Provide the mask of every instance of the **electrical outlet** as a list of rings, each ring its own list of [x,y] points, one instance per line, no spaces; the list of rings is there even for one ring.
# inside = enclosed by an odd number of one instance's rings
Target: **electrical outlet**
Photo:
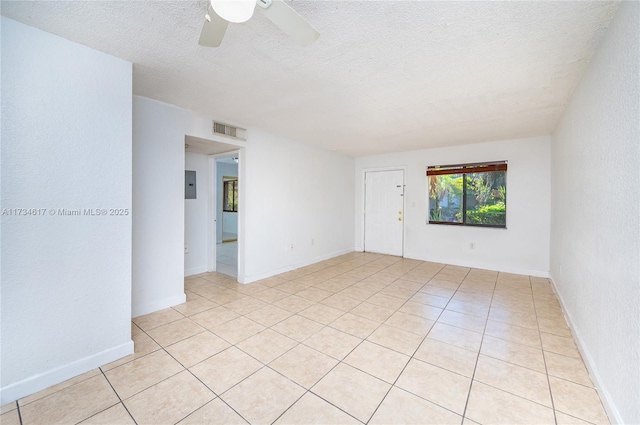
[[[475,242],[471,242],[470,245],[470,249],[475,249]]]
[[[189,254],[190,250],[189,252],[189,246],[190,245],[186,244],[184,246],[184,254]]]

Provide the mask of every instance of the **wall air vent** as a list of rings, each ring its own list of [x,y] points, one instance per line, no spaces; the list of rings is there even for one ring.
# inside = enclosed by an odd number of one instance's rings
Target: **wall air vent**
[[[213,124],[213,134],[221,135],[244,141],[246,141],[246,129],[241,128],[218,122],[214,121]]]

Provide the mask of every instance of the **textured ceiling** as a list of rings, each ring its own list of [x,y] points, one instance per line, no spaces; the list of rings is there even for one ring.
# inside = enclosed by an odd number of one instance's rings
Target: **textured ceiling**
[[[596,1],[470,2],[390,1],[293,1],[292,6],[322,34],[319,40],[305,48],[299,47],[258,11],[246,24],[230,24],[221,48],[204,48],[197,44],[207,1],[1,1],[3,15],[134,63],[134,93],[219,118],[244,127],[257,128],[301,142],[356,156],[360,155],[551,134],[561,116],[576,85],[617,8],[618,2]]]

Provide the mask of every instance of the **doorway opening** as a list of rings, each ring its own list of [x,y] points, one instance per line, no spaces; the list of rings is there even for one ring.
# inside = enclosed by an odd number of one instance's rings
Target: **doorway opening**
[[[216,157],[216,173],[215,177],[216,197],[216,271],[230,276],[237,277],[238,263],[238,243],[239,181],[238,165],[239,161],[238,152],[233,152],[232,156]]]

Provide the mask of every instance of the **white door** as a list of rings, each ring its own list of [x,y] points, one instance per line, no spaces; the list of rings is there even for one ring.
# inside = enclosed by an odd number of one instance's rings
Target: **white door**
[[[404,213],[403,209],[404,183],[404,170],[393,170],[391,171],[374,171],[365,173],[365,218],[364,247],[365,251],[399,256],[403,256],[403,235]]]

